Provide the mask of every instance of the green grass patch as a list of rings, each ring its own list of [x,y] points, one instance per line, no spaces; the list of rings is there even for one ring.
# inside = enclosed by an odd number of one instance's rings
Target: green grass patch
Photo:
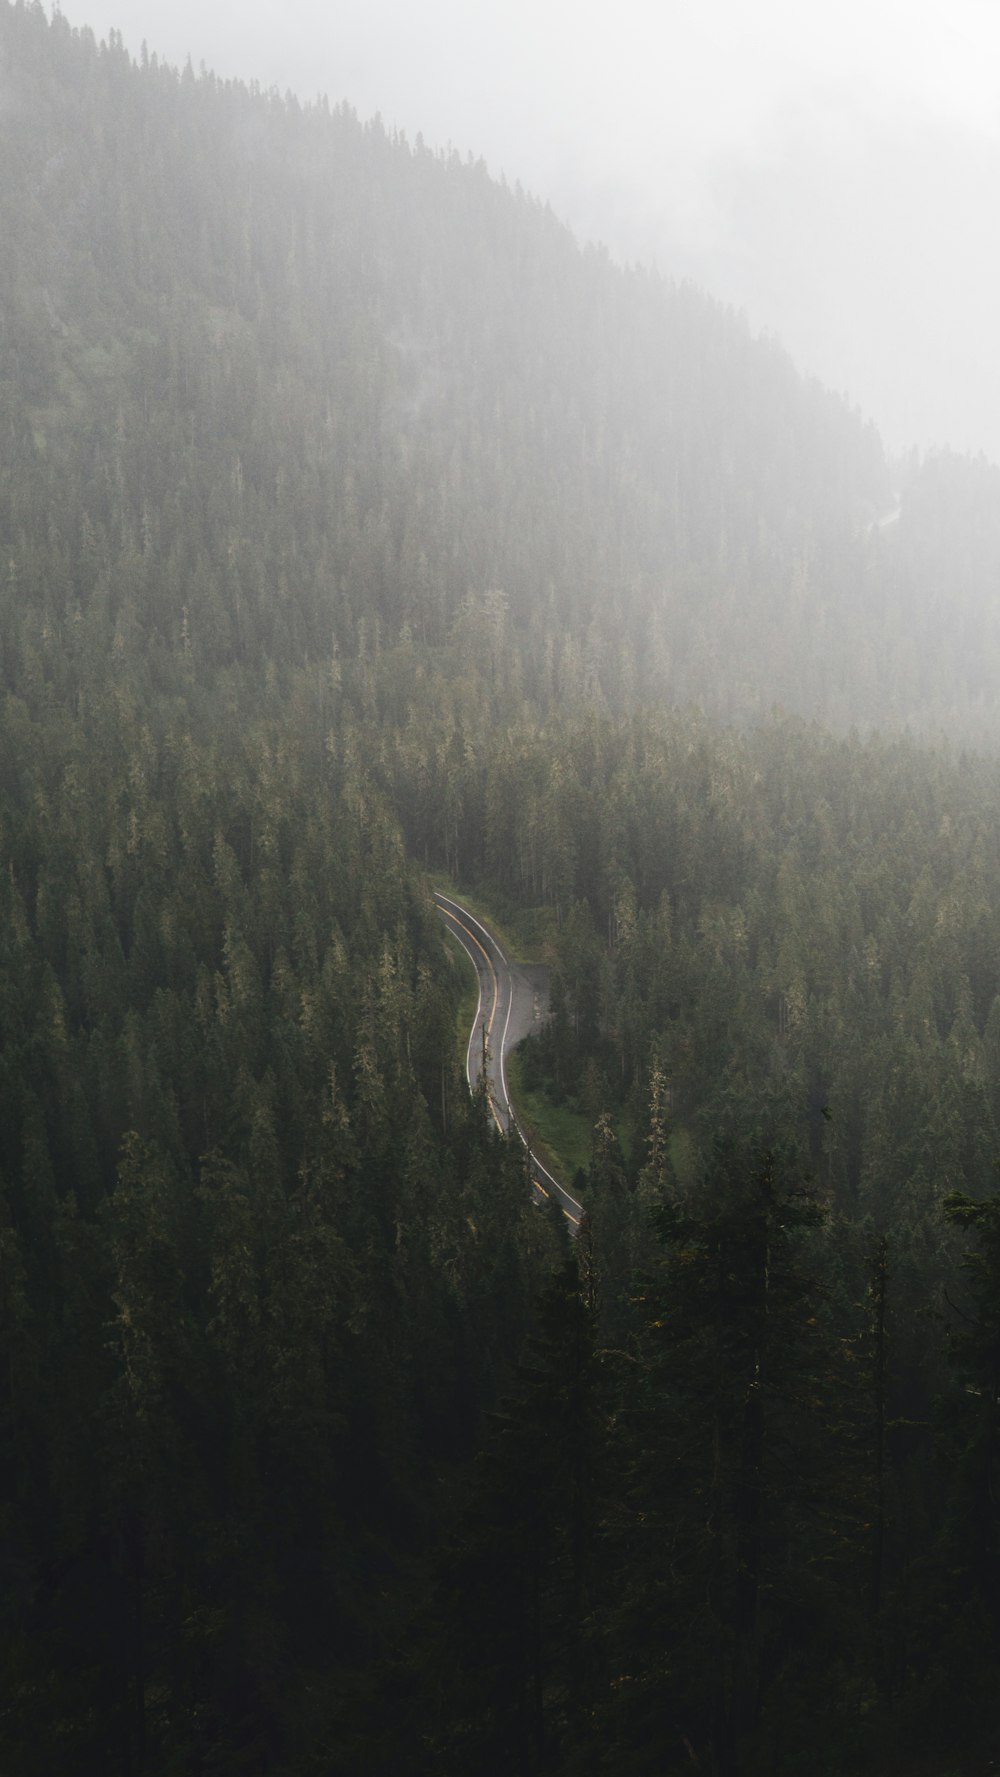
[[[506,1060],[506,1076],[509,1090],[520,1122],[534,1151],[559,1180],[569,1187],[577,1170],[588,1171],[592,1156],[592,1122],[574,1099],[568,1097],[559,1103],[554,1102],[543,1088],[529,1090],[525,1087],[521,1052],[515,1049]],[[634,1138],[634,1130],[630,1119],[622,1113],[615,1121],[615,1130],[627,1165]]]
[[[443,871],[425,872],[429,885],[460,902],[489,929],[509,958],[520,962],[546,964],[553,960],[553,936],[555,929],[555,914],[553,909],[544,907],[517,907],[502,895],[478,884],[474,890],[457,883]]]
[[[533,1149],[541,1160],[564,1184],[571,1184],[577,1169],[586,1171],[590,1164],[592,1148],[592,1131],[587,1118],[569,1099],[555,1105],[544,1090],[527,1090],[524,1085],[521,1053],[515,1049],[507,1058],[505,1071],[509,1090],[520,1122]]]

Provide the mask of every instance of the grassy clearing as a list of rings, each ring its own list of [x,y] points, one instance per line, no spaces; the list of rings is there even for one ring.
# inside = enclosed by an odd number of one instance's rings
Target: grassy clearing
[[[584,1117],[567,1104],[555,1105],[546,1093],[530,1093],[525,1089],[519,1050],[515,1049],[506,1059],[506,1081],[520,1125],[538,1158],[563,1185],[572,1185],[577,1167],[583,1167],[584,1174],[590,1165],[590,1130]]]
[[[444,872],[426,872],[426,879],[432,887],[460,902],[491,931],[509,958],[520,962],[546,964],[552,961],[552,938],[555,928],[555,914],[553,909],[541,907],[518,908],[507,902],[503,896],[481,886],[472,891],[455,882]]]
[[[517,1049],[508,1056],[506,1067],[507,1082],[517,1115],[533,1149],[559,1180],[569,1187],[578,1169],[587,1172],[592,1158],[592,1124],[587,1114],[570,1098],[556,1105],[543,1090],[526,1090],[523,1079],[522,1057]],[[634,1135],[630,1120],[621,1116],[614,1127],[627,1163]]]
[[[591,1158],[591,1131],[586,1118],[567,1101],[555,1106],[543,1091],[526,1091],[523,1082],[522,1059],[517,1049],[506,1058],[506,1078],[519,1121],[533,1149],[559,1180],[567,1185],[571,1184],[577,1169],[588,1170]]]

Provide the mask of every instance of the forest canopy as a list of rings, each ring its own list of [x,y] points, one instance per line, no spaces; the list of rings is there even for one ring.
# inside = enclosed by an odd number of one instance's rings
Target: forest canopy
[[[578,245],[539,201],[353,115],[131,57],[37,6],[0,0],[0,1675],[0,1763],[13,1773],[617,1773],[978,1772],[993,1751],[1000,1533],[996,1503],[1000,1036],[1000,481],[994,467],[945,454],[889,465],[874,427],[704,294]],[[433,911],[428,871],[543,933],[553,1015],[518,1058],[523,1090],[580,1131],[581,1238],[532,1205],[524,1157],[462,1077],[464,976]]]

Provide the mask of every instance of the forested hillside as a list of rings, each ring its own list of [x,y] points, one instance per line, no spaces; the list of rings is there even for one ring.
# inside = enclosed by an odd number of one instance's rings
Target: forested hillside
[[[897,501],[874,429],[703,295],[580,249],[538,202],[495,185],[482,166],[430,154],[352,116],[148,65],[8,4],[4,24],[0,416],[16,450],[6,491],[9,533],[33,539],[20,573],[45,588],[54,635],[99,577],[105,619],[136,630],[156,659],[185,645],[204,672],[246,657],[250,638],[284,661],[361,647],[373,624],[438,645],[465,604],[500,588],[525,640],[532,696],[570,696],[592,676],[615,701],[638,695],[697,701],[722,717],[761,717],[774,705],[838,723],[913,723],[979,737],[996,735],[996,613],[984,595],[999,570],[997,474],[954,459],[911,470],[898,528],[870,528]]]
[[[889,474],[875,430],[702,294],[583,251],[539,202],[350,114],[175,71],[0,0],[0,1765],[34,1774],[449,1773],[978,1774],[994,1753],[1000,1535],[996,1500],[1000,995],[998,472],[943,454]],[[525,1084],[585,1132],[582,1237],[531,1205],[525,1164],[460,1076],[462,967],[447,952],[424,875],[431,867],[547,931],[554,1017],[520,1059]]]

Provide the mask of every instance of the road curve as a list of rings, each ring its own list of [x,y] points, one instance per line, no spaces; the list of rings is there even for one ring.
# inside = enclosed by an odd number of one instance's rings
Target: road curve
[[[509,1051],[531,1027],[534,1011],[532,983],[521,970],[511,966],[494,936],[466,909],[452,898],[434,891],[436,907],[449,933],[459,942],[476,969],[479,985],[479,1000],[466,1054],[466,1074],[472,1091],[485,1070],[487,1091],[492,1114],[501,1133],[515,1132],[527,1151],[531,1175],[539,1201],[554,1197],[575,1232],[584,1213],[582,1205],[548,1171],[533,1152],[516,1119],[507,1088],[505,1062]]]

